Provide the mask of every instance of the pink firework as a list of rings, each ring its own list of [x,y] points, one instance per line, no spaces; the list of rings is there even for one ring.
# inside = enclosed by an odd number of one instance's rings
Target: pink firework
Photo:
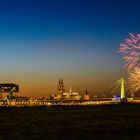
[[[136,67],[140,67],[140,34],[132,35],[134,34],[130,33],[130,37],[127,39],[125,39],[125,42],[121,44],[120,45],[119,52],[123,53],[124,54],[123,59],[124,59],[126,63],[124,67],[125,67],[129,70],[128,71],[132,70]]]
[[[140,90],[140,69],[136,67],[132,72],[131,70],[128,80],[128,85],[133,92]]]

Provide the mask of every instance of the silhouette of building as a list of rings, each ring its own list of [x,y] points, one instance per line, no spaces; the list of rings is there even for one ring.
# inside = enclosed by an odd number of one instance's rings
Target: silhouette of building
[[[83,99],[85,100],[89,100],[90,98],[90,97],[87,90],[86,91],[86,92]]]
[[[63,94],[65,91],[64,85],[63,78],[59,78],[59,82],[57,88],[57,93],[54,98],[57,99],[62,99]]]

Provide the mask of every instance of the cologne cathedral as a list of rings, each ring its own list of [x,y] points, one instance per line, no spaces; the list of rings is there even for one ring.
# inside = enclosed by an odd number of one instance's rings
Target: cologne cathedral
[[[63,80],[63,77],[61,80],[59,77],[59,83],[57,89],[57,99],[61,99],[63,95],[63,94],[65,91]]]
[[[61,99],[68,100],[78,100],[82,97],[76,92],[72,92],[71,88],[69,92],[65,92],[64,84],[63,79],[64,78],[59,78],[59,82],[57,88],[57,93],[54,98],[54,99],[61,100]]]

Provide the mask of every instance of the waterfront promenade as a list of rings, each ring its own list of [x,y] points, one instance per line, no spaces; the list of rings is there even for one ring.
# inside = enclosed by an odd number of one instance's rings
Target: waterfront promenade
[[[119,104],[122,102],[119,100],[115,100],[111,98],[96,98],[98,99],[88,100],[42,100],[36,99],[24,100],[20,101],[14,100],[0,100],[0,106],[15,106],[19,107],[26,106],[46,106],[67,105],[108,105],[115,104]],[[140,99],[136,99],[128,98],[127,101],[129,103],[140,103]]]

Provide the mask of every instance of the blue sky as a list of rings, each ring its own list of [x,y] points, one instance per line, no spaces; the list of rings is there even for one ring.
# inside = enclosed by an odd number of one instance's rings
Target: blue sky
[[[96,94],[96,89],[104,89],[104,86],[114,80],[121,77],[126,72],[123,68],[123,61],[120,54],[116,52],[120,44],[123,40],[129,36],[129,32],[134,33],[139,33],[140,29],[139,10],[140,1],[136,0],[131,1],[127,0],[53,0],[0,0],[0,63],[1,73],[0,71],[1,82],[13,82],[18,83],[23,91],[25,96],[46,96],[51,92],[55,92],[58,80],[59,77],[63,77],[65,81],[65,85],[67,89],[71,86],[73,89],[78,91],[86,89],[94,90]]]

